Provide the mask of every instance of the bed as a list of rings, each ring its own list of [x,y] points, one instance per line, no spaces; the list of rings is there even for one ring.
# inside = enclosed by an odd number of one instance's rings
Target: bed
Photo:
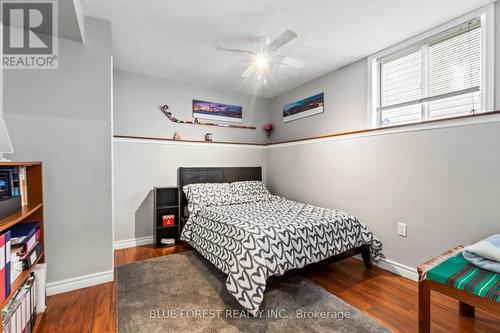
[[[179,191],[181,207],[181,217],[184,221],[180,239],[187,242],[209,261],[228,276],[226,283],[227,289],[249,314],[256,314],[263,300],[267,280],[272,276],[281,276],[288,272],[313,264],[336,261],[357,254],[361,254],[366,267],[370,269],[372,260],[377,260],[383,244],[357,218],[342,211],[314,206],[293,201],[270,193],[262,182],[260,166],[246,168],[179,168]]]

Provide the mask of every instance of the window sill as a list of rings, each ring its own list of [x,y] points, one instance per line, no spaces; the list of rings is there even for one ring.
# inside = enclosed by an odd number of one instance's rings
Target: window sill
[[[359,137],[390,134],[405,132],[410,132],[443,128],[463,126],[483,123],[500,122],[500,110],[488,112],[472,115],[433,120],[421,122],[382,127],[360,130],[334,133],[320,136],[276,142],[265,145],[268,146],[272,146],[290,144],[313,143],[319,141],[345,139],[353,137]]]

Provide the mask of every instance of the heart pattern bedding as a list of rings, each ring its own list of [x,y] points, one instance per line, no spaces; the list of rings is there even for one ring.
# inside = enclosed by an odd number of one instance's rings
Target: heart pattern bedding
[[[383,245],[366,227],[354,217],[340,210],[328,209],[296,202],[264,192],[260,189],[256,193],[255,188],[259,182],[252,184],[240,184],[236,187],[251,186],[254,190],[229,190],[229,193],[236,193],[230,204],[224,203],[206,204],[192,208],[191,213],[181,235],[181,239],[189,243],[208,260],[228,276],[226,283],[227,289],[248,312],[255,315],[262,303],[268,277],[275,275],[281,275],[292,269],[301,268],[311,263],[315,263],[364,244],[370,245],[372,257],[376,261]],[[193,193],[202,197],[206,190],[185,189],[188,201],[204,201],[192,197]],[[185,187],[200,187],[196,183]],[[247,195],[235,195],[243,192]]]

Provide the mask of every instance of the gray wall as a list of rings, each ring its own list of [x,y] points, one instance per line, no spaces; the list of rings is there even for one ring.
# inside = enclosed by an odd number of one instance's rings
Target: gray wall
[[[500,211],[497,199],[500,195],[500,116],[487,118],[496,122],[400,133],[337,138],[318,143],[274,146],[266,150],[267,180],[272,191],[294,199],[327,207],[339,208],[357,216],[371,228],[383,241],[385,255],[390,259],[403,264],[413,266],[455,245],[474,242],[490,234],[500,232],[498,218]],[[272,99],[272,117],[276,130],[273,136],[273,142],[367,128],[367,61],[362,60]],[[281,113],[282,104],[325,91],[325,113],[282,124]],[[408,238],[396,236],[397,222],[408,223]],[[500,53],[496,52],[496,87],[500,87]],[[496,48],[500,47],[500,20],[497,20]],[[500,108],[500,89],[496,89],[496,108]],[[496,13],[500,16],[500,3],[496,3]]]
[[[367,59],[358,61],[278,96],[274,97],[271,101],[271,117],[275,130],[272,136],[272,141],[276,142],[325,135],[333,133],[364,129],[368,128],[367,99]],[[325,92],[325,112],[320,114],[285,123],[282,119],[282,106],[295,101],[320,93]],[[495,7],[495,15],[496,19],[495,26],[495,87],[500,87],[500,2],[496,2]],[[500,89],[495,89],[495,109],[500,109]]]
[[[184,139],[197,140],[203,140],[206,132],[213,133],[214,140],[221,141],[261,143],[267,142],[262,126],[269,121],[269,100],[230,92],[217,90],[149,76],[120,71],[114,71],[114,133],[118,135],[143,136],[172,138],[175,131],[179,131]],[[192,120],[192,99],[197,99],[243,106],[243,125],[257,126],[256,130],[246,129],[220,128],[209,126],[199,126],[173,123],[164,116],[159,109],[160,105],[167,104],[175,117],[182,120]]]
[[[264,148],[257,146],[242,146],[211,144],[171,143],[149,141],[143,142],[120,140],[114,140],[114,175],[115,241],[126,240],[153,235],[153,203],[151,193],[152,187],[171,186],[177,186],[177,168],[193,166],[264,166]]]
[[[496,86],[495,93],[495,106],[496,110],[500,110],[500,88],[499,90],[500,84],[500,2],[495,2],[495,20],[496,18],[495,25],[495,88]]]
[[[274,128],[272,135],[272,141],[277,142],[323,135],[337,132],[363,129],[367,127],[366,87],[367,77],[367,61],[365,59],[347,66],[276,97],[271,100],[271,117]],[[282,119],[282,106],[291,102],[317,94],[324,92],[325,112],[315,115],[284,123]]]
[[[121,71],[114,71],[114,133],[118,135],[172,138],[175,131],[179,131],[184,139],[203,140],[205,133],[212,132],[216,141],[263,143],[267,141],[262,126],[269,121],[270,100],[206,88],[174,81]],[[114,210],[115,220],[114,241],[120,241],[152,236],[153,206],[151,190],[154,186],[177,186],[177,168],[181,166],[264,166],[264,151],[262,147],[158,142],[141,142],[117,139],[114,143]],[[222,128],[171,123],[159,110],[159,105],[168,104],[176,118],[186,120],[192,120],[192,99],[198,99],[239,105],[243,106],[243,124],[256,126],[257,130]]]
[[[113,269],[112,257],[111,120],[111,71],[110,44],[111,36],[109,24],[99,20],[86,18],[86,45],[63,39],[59,39],[59,70],[9,70],[4,72],[4,114],[10,133],[15,153],[7,157],[16,160],[43,160],[46,259],[48,264],[48,283],[79,276]]]
[[[356,216],[363,222],[382,240],[386,257],[400,263],[413,266],[458,244],[465,244],[476,241],[488,235],[500,232],[499,216],[500,178],[500,122],[414,132],[409,132],[335,140],[316,143],[273,148],[266,150],[267,183],[272,191],[296,200],[321,206],[342,209]],[[408,227],[408,238],[401,237],[396,234],[398,222],[406,223]]]

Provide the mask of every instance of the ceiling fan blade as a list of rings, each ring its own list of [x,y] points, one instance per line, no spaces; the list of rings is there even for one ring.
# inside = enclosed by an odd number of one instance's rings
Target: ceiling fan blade
[[[286,44],[299,36],[294,31],[290,30],[286,30],[285,32],[280,35],[274,40],[270,43],[268,47],[270,51],[275,51],[282,47]]]
[[[305,66],[305,62],[289,57],[284,57],[281,61],[282,64],[295,68],[299,69],[304,67]]]
[[[222,47],[218,46],[216,49],[220,51],[233,52],[238,53],[253,54],[253,52],[251,51],[239,49],[234,48]]]
[[[247,78],[251,75],[253,71],[253,67],[252,66],[248,66],[244,72],[242,74],[242,78]]]

